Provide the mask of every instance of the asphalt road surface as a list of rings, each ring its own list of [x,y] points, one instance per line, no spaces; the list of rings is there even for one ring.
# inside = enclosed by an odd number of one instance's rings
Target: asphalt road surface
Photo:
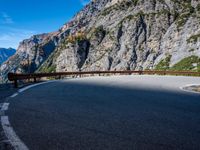
[[[11,95],[17,91],[17,89],[14,89],[12,84],[0,84],[0,103],[3,103],[7,97]]]
[[[179,87],[188,84],[200,84],[200,78],[185,77],[135,76],[116,76],[114,77],[96,77],[58,81],[38,86],[30,89],[22,93],[10,100],[10,106],[7,114],[9,117],[10,122],[16,133],[27,146],[31,150],[158,150],[200,150],[200,95],[182,91]]]

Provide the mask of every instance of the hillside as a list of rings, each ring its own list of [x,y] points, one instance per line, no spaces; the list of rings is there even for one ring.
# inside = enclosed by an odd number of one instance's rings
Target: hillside
[[[16,50],[11,48],[5,49],[7,48],[0,48],[0,65],[4,62],[10,57],[15,54]]]
[[[36,35],[27,40],[21,42],[16,54],[1,66],[2,78],[6,81],[6,74],[9,72],[18,72],[22,73],[33,72],[77,71],[92,70],[136,70],[140,69],[161,70],[185,70],[200,71],[200,2],[197,0],[136,0],[94,0],[82,9],[71,21],[67,23],[56,32],[38,35]]]

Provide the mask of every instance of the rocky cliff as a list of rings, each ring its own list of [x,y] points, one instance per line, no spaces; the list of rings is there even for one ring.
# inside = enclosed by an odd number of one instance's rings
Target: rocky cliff
[[[33,36],[31,39],[23,41],[20,45],[15,56],[14,56],[1,67],[1,71],[5,74],[10,71],[17,72],[36,72],[74,71],[95,70],[135,70],[139,69],[174,70],[187,70],[200,71],[200,1],[196,0],[109,0],[93,0],[69,22],[60,28],[58,32]]]
[[[7,48],[9,49],[4,48],[0,48],[0,65],[4,62],[10,57],[15,54],[16,50],[12,48]]]

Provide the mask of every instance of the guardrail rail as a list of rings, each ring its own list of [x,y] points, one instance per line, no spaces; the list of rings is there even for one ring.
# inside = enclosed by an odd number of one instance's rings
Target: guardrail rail
[[[26,80],[33,79],[35,83],[36,81],[37,83],[37,79],[45,77],[57,77],[60,79],[64,76],[74,76],[91,75],[105,75],[126,74],[130,75],[134,74],[145,75],[143,74],[151,75],[155,74],[160,75],[175,75],[192,76],[200,76],[200,72],[178,71],[133,71],[129,70],[127,71],[89,71],[71,72],[66,72],[48,73],[41,73],[23,74],[13,73],[9,73],[8,76],[9,81],[15,82],[14,83],[14,87],[17,88],[18,86],[18,81],[21,80]]]

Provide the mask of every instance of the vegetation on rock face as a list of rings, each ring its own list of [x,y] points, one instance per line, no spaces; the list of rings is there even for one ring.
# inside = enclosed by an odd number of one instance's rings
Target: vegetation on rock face
[[[102,13],[103,16],[105,16],[109,14],[113,11],[120,10],[127,10],[128,8],[132,6],[136,6],[139,0],[125,0],[120,3],[115,4],[110,7],[109,7],[105,9],[104,10]]]
[[[197,11],[200,11],[200,4],[198,4],[196,8]]]
[[[169,70],[170,67],[169,67],[171,59],[171,57],[173,56],[169,55],[164,59],[162,60],[156,65],[155,70]]]
[[[56,67],[55,62],[57,58],[60,54],[61,53],[61,49],[60,48],[62,47],[57,47],[55,51],[51,53],[51,54],[48,58],[36,71],[36,72],[40,72],[40,73],[44,72],[47,73],[56,72]]]
[[[79,41],[87,39],[86,36],[87,35],[83,32],[77,32],[77,33],[73,35],[69,35],[66,41],[67,42],[72,43],[79,42]]]
[[[170,66],[170,61],[172,56],[171,55],[167,57],[159,62],[156,67],[155,70],[164,70],[179,71],[200,71],[200,58],[197,56],[193,56],[187,57],[183,59],[171,67]]]
[[[105,36],[106,35],[106,31],[103,26],[104,25],[101,25],[92,29],[91,30],[88,35],[89,39],[90,39],[95,36],[97,37],[101,35]]]
[[[194,49],[190,49],[189,52],[194,52],[196,50]]]
[[[44,69],[42,72],[48,73],[52,73],[56,72],[56,66],[54,65],[52,66],[50,66]]]
[[[187,40],[188,43],[194,43],[192,42],[196,43],[198,40],[199,38],[200,40],[200,34],[195,34],[197,35],[193,35],[188,39]]]
[[[184,26],[187,21],[191,15],[195,12],[195,8],[193,8],[190,1],[186,1],[181,3],[182,5],[181,4],[182,9],[182,13],[177,13],[177,17],[178,15],[176,23],[177,24],[177,28],[179,29],[183,26]]]
[[[179,62],[170,68],[170,70],[179,71],[184,71],[182,70],[189,71],[200,71],[200,58],[196,56],[191,56],[183,59]]]

